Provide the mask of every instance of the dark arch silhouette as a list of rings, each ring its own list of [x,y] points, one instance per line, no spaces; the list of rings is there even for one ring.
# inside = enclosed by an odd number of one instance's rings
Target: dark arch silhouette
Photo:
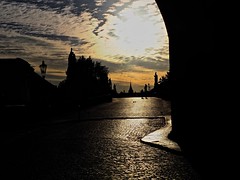
[[[226,133],[222,136],[230,117],[231,112],[230,108],[225,106],[224,104],[232,105],[228,100],[229,90],[223,92],[223,80],[227,80],[222,74],[223,69],[229,72],[231,64],[226,63],[222,64],[220,60],[224,59],[225,55],[221,47],[223,45],[221,36],[219,36],[222,26],[217,23],[221,10],[216,7],[217,3],[213,1],[208,1],[200,0],[196,1],[162,0],[155,0],[163,17],[169,37],[170,76],[171,88],[172,117],[173,129],[169,137],[175,140],[179,144],[185,155],[193,164],[204,179],[210,179],[214,177],[222,177],[225,175],[234,175],[228,171],[228,164],[219,163],[219,158],[223,161],[227,160],[225,153],[233,149],[223,145],[222,138],[226,137]],[[221,152],[221,157],[218,156]]]

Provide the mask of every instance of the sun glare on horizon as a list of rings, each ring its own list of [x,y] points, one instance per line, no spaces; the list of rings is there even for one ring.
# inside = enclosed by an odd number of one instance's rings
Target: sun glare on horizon
[[[156,49],[161,49],[166,42],[167,36],[164,24],[159,11],[155,5],[151,4],[146,6],[146,2],[139,3],[138,1],[132,4],[132,7],[129,7],[123,10],[116,16],[105,14],[107,20],[101,28],[97,38],[98,45],[94,47],[94,52],[100,56],[109,56],[123,55],[127,57],[132,56],[136,57],[154,55]]]
[[[153,83],[153,76],[156,70],[160,76],[165,74],[168,70],[157,69],[158,65],[162,63],[161,61],[165,61],[165,67],[168,67],[168,49],[165,47],[168,46],[168,38],[165,26],[159,10],[154,4],[148,4],[145,2],[137,2],[132,4],[132,7],[127,8],[122,11],[116,16],[106,15],[108,20],[107,21],[99,33],[98,46],[95,46],[95,52],[101,56],[105,56],[112,61],[119,63],[124,69],[119,72],[117,71],[110,74],[113,81],[127,84],[131,81],[136,90],[139,91],[141,86],[145,83]],[[152,64],[152,66],[144,66],[144,64]],[[154,62],[150,62],[153,60],[154,58]],[[155,71],[154,68],[154,63],[155,65]]]

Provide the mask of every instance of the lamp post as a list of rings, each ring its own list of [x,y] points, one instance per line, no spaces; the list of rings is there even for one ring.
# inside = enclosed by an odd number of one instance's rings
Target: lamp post
[[[44,62],[43,60],[42,63],[39,67],[41,72],[42,77],[45,79],[46,72],[47,68],[47,66]]]

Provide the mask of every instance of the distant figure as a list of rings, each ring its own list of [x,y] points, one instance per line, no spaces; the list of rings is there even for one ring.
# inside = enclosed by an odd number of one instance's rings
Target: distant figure
[[[147,84],[145,84],[144,89],[145,94],[147,92],[147,88],[148,88]]]
[[[145,97],[147,97],[148,88],[147,84],[145,84],[144,89]]]
[[[140,92],[142,100],[144,97],[144,93],[143,88]]]

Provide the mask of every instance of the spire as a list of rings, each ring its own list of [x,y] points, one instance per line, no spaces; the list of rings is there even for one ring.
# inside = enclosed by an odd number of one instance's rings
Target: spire
[[[133,91],[132,86],[130,81],[130,86],[128,92],[129,94],[133,94]]]

